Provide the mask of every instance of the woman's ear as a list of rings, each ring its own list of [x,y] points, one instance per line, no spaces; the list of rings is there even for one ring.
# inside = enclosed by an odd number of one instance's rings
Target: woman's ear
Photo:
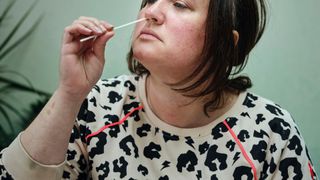
[[[234,41],[234,45],[237,46],[239,38],[239,33],[235,30],[233,30],[232,33],[233,33]]]

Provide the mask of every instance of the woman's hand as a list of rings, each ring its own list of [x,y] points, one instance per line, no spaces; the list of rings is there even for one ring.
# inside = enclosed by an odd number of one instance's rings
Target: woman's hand
[[[60,73],[60,79],[58,91],[59,91],[72,100],[82,101],[87,95],[99,79],[102,73],[105,61],[105,57],[104,55],[106,43],[114,34],[113,27],[109,23],[90,17],[81,17],[76,20],[69,26],[65,28],[63,39],[61,52]],[[97,38],[89,40],[84,42],[80,42],[80,39],[92,35],[97,35]]]

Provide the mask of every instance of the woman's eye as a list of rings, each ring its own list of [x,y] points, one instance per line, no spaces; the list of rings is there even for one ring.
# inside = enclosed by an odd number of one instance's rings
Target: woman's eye
[[[176,0],[174,0],[173,5],[177,8],[181,9],[185,9],[189,7],[184,3]],[[149,4],[150,5],[155,3],[159,0],[144,0],[144,5],[148,5]]]
[[[185,9],[189,7],[183,3],[179,2],[176,2],[175,1],[174,6],[181,9]]]
[[[156,2],[158,0],[145,0],[146,2],[146,4],[152,4]]]

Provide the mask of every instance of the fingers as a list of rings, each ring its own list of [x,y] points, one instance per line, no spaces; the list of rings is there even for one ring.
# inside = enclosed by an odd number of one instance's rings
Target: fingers
[[[63,39],[62,54],[82,54],[88,50],[92,50],[92,54],[93,53],[100,58],[104,58],[104,50],[106,42],[114,35],[113,26],[107,22],[98,20],[98,19],[90,17],[86,17],[82,16],[73,22],[72,24],[65,28]],[[97,37],[83,42],[79,40],[90,36],[95,36]]]
[[[99,59],[104,59],[105,49],[106,43],[112,36],[113,38],[114,32],[115,31],[106,31],[108,32],[103,35],[99,36],[95,41],[93,45],[93,50],[98,58]]]
[[[64,31],[63,43],[69,43],[76,39],[76,38],[84,35],[87,36],[92,34],[93,32],[92,30],[81,24],[73,24],[71,25],[66,27]]]
[[[65,31],[63,41],[64,43],[68,43],[86,36],[93,35],[99,36],[107,32],[108,31],[112,31],[113,27],[112,25],[104,21],[99,21],[98,19],[90,17],[85,17],[83,16],[78,19],[74,21],[71,25],[65,28]]]
[[[99,33],[99,30],[103,32],[107,31],[108,27],[110,27],[108,28],[112,27],[111,25],[107,23],[109,25],[106,27],[101,23],[104,21],[100,21],[97,19],[92,17],[88,17],[82,16],[78,19],[86,22],[89,22],[91,27],[95,26],[95,28]]]

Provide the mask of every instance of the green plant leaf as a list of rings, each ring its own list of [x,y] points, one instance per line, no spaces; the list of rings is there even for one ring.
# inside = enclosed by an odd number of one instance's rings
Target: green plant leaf
[[[29,30],[21,37],[17,40],[10,46],[4,50],[3,51],[0,55],[0,61],[5,58],[5,56],[15,49],[17,46],[21,44],[21,42],[22,42],[31,35],[31,31],[32,33],[37,27],[40,23],[43,17],[43,15],[41,15]],[[1,53],[1,49],[0,51]]]
[[[24,115],[23,117],[22,113],[20,113],[18,109],[11,105],[7,102],[1,99],[0,98],[0,103],[2,106],[2,108],[5,107],[7,108],[16,114],[20,119],[24,119]]]
[[[16,135],[16,134],[6,132],[0,125],[0,127],[0,151],[6,147],[12,142]]]
[[[9,92],[10,92],[10,89],[13,88],[14,88],[11,84],[8,84],[4,85],[4,86],[0,88],[0,96],[3,95],[4,95]]]
[[[30,14],[38,1],[36,0],[24,14],[16,25],[10,33],[5,39],[0,46],[0,53],[10,41],[12,38],[16,33],[26,19]]]
[[[0,150],[8,146],[15,137],[20,130],[26,128],[32,121],[46,103],[51,95],[52,94],[34,88],[28,78],[18,72],[14,72],[9,70],[4,66],[0,64],[0,119],[5,118],[5,122],[9,124],[0,123]],[[27,10],[19,19],[17,23],[13,25],[13,29],[8,34],[4,36],[4,41],[0,42],[0,62],[11,52],[18,46],[27,39],[38,26],[42,20],[43,14],[38,17],[37,19],[28,30],[23,30],[23,34],[21,37],[17,37],[17,33],[22,27],[26,20],[30,15],[34,8],[38,0],[34,0],[32,5],[26,8]],[[40,100],[29,104],[28,108],[23,107],[18,109],[15,105],[19,102],[10,101],[10,96],[17,92],[23,92],[32,93],[39,96]],[[0,16],[0,28],[1,28],[13,7],[17,0],[11,0],[5,8],[3,12]],[[10,79],[14,79],[14,78],[9,79],[5,77],[1,73],[13,73],[23,78],[23,84]],[[13,39],[18,39],[14,41]]]
[[[20,73],[12,70],[3,69],[2,70],[0,66],[0,74],[5,73],[5,74],[9,74],[9,73],[14,75],[18,75],[17,76],[22,78],[27,84],[28,86],[36,91],[34,87],[31,82],[27,77]],[[0,82],[7,83],[5,84],[10,84],[12,88],[13,86],[13,88],[16,86],[12,85],[16,83],[17,82],[13,83],[7,81],[9,80],[3,80],[1,81],[0,79]],[[9,79],[14,79],[10,76],[11,78]],[[40,93],[39,95],[41,95]]]
[[[3,107],[0,106],[0,111],[4,117],[8,124],[10,128],[11,132],[15,132],[15,130],[9,115],[8,114]]]
[[[46,96],[48,97],[52,95],[50,93],[39,90],[32,87],[27,86],[13,81],[12,80],[1,77],[0,78],[0,82],[4,83],[9,84],[15,88],[17,90],[21,90],[23,91],[32,93],[40,95]]]
[[[45,105],[49,100],[49,97],[44,97],[35,101],[30,104],[29,109],[24,111],[26,115],[25,118],[25,119],[22,123],[21,128],[22,126],[22,129],[26,128],[36,117],[41,111]]]
[[[1,25],[1,24],[8,13],[13,6],[16,1],[17,0],[12,0],[5,9],[1,16],[0,17],[0,27]]]

